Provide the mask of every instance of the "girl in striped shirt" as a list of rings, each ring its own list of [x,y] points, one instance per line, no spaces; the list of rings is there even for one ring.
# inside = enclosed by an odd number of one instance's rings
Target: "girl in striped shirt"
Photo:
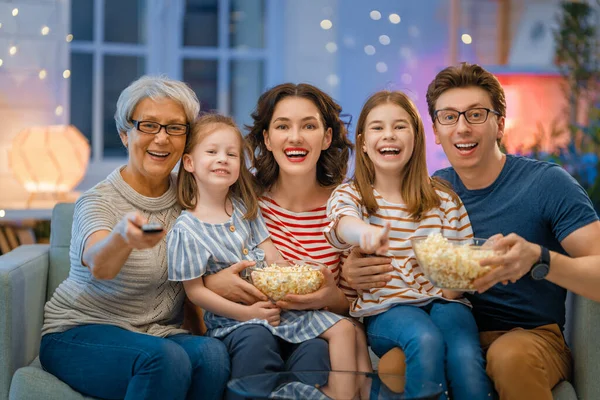
[[[334,369],[358,370],[355,349],[354,325],[347,319],[328,311],[283,311],[270,301],[260,301],[250,305],[236,303],[218,295],[204,286],[202,277],[207,274],[213,274],[242,260],[264,260],[271,262],[282,258],[272,243],[258,208],[257,200],[250,173],[244,161],[251,153],[244,148],[244,139],[232,118],[211,114],[202,117],[196,122],[186,142],[178,178],[178,197],[184,210],[168,235],[168,280],[182,281],[187,296],[192,303],[202,308],[208,336],[223,338],[242,325],[257,324],[265,327],[274,335],[293,344],[319,337],[329,341],[331,364]],[[345,382],[342,387],[334,389],[351,390],[352,382]],[[232,369],[245,367],[233,365]]]
[[[359,246],[362,252],[369,254],[388,254],[392,257],[393,277],[384,287],[361,292],[348,293],[351,304],[350,315],[364,317],[368,340],[374,352],[380,357],[393,348],[400,347],[406,355],[406,392],[410,395],[417,393],[419,383],[431,381],[441,384],[446,389],[446,377],[453,397],[460,399],[489,399],[493,390],[486,374],[476,325],[467,302],[460,293],[436,288],[427,280],[416,261],[410,241],[412,237],[438,232],[447,237],[472,237],[472,230],[464,206],[447,185],[435,179],[430,179],[427,173],[424,128],[416,107],[403,92],[381,91],[370,97],[361,111],[356,132],[357,155],[355,161],[355,175],[352,182],[340,185],[329,199],[327,211],[331,221],[324,234],[331,244],[341,249]]]

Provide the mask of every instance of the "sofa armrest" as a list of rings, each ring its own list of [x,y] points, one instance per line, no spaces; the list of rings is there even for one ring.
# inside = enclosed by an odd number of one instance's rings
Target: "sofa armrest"
[[[570,309],[568,315],[568,320],[567,340],[572,350],[574,361],[573,382],[577,395],[580,400],[591,400],[600,399],[600,358],[600,344],[598,340],[600,337],[600,303],[573,294],[569,294],[570,298],[568,304]]]
[[[0,257],[0,399],[7,399],[12,376],[15,370],[29,364],[38,355],[46,294],[49,263],[48,259],[49,245],[26,245],[18,247],[12,251]]]

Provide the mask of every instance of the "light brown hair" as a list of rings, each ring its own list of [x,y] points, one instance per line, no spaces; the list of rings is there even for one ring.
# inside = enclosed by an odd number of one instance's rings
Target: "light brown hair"
[[[325,130],[331,127],[332,133],[331,144],[326,150],[322,150],[317,163],[317,180],[322,187],[331,187],[339,185],[345,179],[348,165],[348,161],[353,145],[347,136],[346,124],[340,118],[342,109],[331,97],[313,85],[285,83],[274,87],[262,94],[258,100],[256,108],[252,115],[254,124],[245,128],[249,131],[247,140],[255,157],[253,166],[256,170],[255,177],[261,193],[270,189],[277,179],[279,174],[279,167],[272,153],[266,148],[263,132],[268,131],[276,105],[282,100],[288,97],[296,97],[310,100],[319,110]]]
[[[435,105],[439,97],[446,91],[450,89],[457,88],[478,87],[486,91],[489,95],[492,104],[492,108],[499,113],[501,117],[506,117],[506,102],[504,90],[496,77],[491,73],[479,65],[463,62],[456,66],[450,66],[439,72],[429,85],[427,91],[426,98],[428,106],[428,111],[433,123],[435,124]]]
[[[436,190],[446,192],[459,204],[459,198],[444,181],[429,177],[426,164],[426,152],[425,133],[422,120],[414,103],[403,93],[399,91],[380,91],[371,96],[366,102],[363,107],[358,120],[356,132],[356,146],[360,150],[356,152],[355,165],[354,183],[361,196],[362,205],[366,208],[369,215],[375,214],[379,207],[376,201],[372,186],[375,181],[375,169],[373,163],[368,156],[362,149],[365,138],[365,127],[368,115],[375,107],[385,104],[394,104],[405,110],[409,115],[414,134],[414,146],[412,155],[403,169],[400,177],[402,181],[401,194],[411,217],[418,221],[422,219],[426,212],[441,205],[441,199]]]
[[[235,123],[232,118],[217,114],[206,114],[199,117],[193,124],[189,133],[186,138],[186,142],[183,154],[190,154],[196,145],[200,144],[203,140],[218,129],[224,126],[233,129],[237,134],[240,144],[240,172],[238,180],[230,187],[228,196],[237,198],[242,201],[246,208],[246,212],[244,218],[251,220],[256,218],[258,210],[258,202],[252,176],[248,169],[247,164],[252,162],[252,153],[249,147],[245,141],[241,132]],[[197,204],[199,194],[196,181],[192,173],[188,172],[181,164],[179,171],[177,181],[177,191],[178,201],[184,209],[193,209]]]

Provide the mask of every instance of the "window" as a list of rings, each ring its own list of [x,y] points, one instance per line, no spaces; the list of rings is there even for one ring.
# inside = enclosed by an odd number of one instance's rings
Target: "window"
[[[275,0],[90,0],[71,2],[71,19],[73,39],[71,46],[71,121],[90,141],[92,148],[91,172],[97,172],[99,181],[117,165],[123,163],[126,153],[115,128],[114,115],[117,98],[126,86],[143,74],[163,74],[187,82],[199,97],[202,111],[213,110],[233,116],[239,125],[250,123],[250,115],[260,94],[267,87],[277,83],[274,73],[267,76],[268,71],[274,71],[274,41],[268,41],[269,21],[277,19],[272,16],[279,8]]]

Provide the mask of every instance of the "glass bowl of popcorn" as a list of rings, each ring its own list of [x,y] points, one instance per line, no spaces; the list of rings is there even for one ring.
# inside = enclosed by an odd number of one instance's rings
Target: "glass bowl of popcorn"
[[[449,289],[463,291],[474,291],[473,281],[483,276],[496,266],[481,266],[479,261],[501,253],[492,249],[492,243],[485,239],[475,238],[447,238],[438,233],[423,237],[417,237],[411,238],[412,246],[418,262],[428,280],[435,286],[442,289]]]
[[[326,267],[324,264],[307,260],[281,260],[269,263],[264,261],[257,262],[255,266],[246,269],[249,281],[263,293],[268,296],[270,300],[277,301],[289,294],[307,294],[312,293],[319,289],[323,283],[324,277],[320,269]]]

